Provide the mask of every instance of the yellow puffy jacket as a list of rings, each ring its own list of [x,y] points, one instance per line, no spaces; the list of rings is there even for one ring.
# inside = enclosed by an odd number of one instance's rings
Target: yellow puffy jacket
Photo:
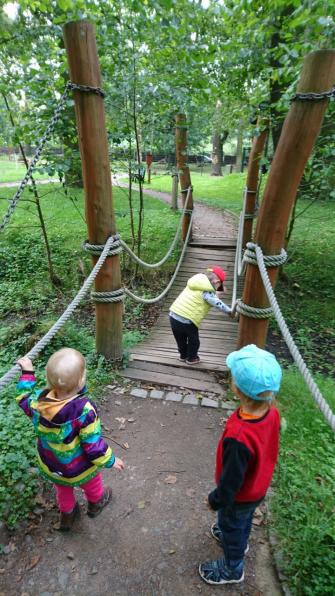
[[[206,291],[215,292],[215,291],[208,278],[205,274],[196,274],[188,280],[186,288],[183,290],[170,307],[170,311],[192,321],[198,328],[202,320],[207,314],[211,307],[203,298],[202,294]]]

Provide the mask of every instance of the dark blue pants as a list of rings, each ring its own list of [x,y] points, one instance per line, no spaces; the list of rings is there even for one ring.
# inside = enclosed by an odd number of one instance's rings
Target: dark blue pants
[[[226,565],[230,568],[234,568],[244,560],[244,553],[247,546],[252,524],[253,513],[260,502],[254,503],[235,503],[231,506],[218,510],[218,524],[222,534],[221,539]]]
[[[169,317],[171,328],[176,341],[181,358],[190,360],[197,357],[200,344],[199,337],[199,333],[198,329],[195,324],[191,323],[183,323],[177,320],[172,317]]]

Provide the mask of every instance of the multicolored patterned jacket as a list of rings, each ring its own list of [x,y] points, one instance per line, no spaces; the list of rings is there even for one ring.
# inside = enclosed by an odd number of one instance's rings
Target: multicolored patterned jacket
[[[62,402],[55,399],[50,389],[39,390],[35,389],[36,377],[30,373],[23,373],[20,378],[17,387],[18,393],[17,400],[18,404],[32,421],[37,438],[38,464],[43,475],[53,482],[58,484],[72,486],[80,485],[88,481],[96,475],[101,467],[111,468],[115,461],[115,457],[111,449],[101,436],[101,424],[96,408],[86,396],[86,388],[82,389],[78,394]]]

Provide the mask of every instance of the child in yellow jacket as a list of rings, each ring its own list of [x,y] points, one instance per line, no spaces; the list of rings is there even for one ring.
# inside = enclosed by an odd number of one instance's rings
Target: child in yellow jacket
[[[215,307],[232,317],[234,316],[232,309],[221,300],[216,292],[224,292],[223,282],[226,276],[225,271],[219,267],[213,266],[204,273],[200,273],[193,276],[188,280],[186,287],[180,294],[170,307],[169,317],[172,331],[175,338],[180,356],[180,360],[190,365],[196,364],[200,362],[198,351],[200,346],[199,333],[199,327],[203,319],[207,314],[211,307]]]

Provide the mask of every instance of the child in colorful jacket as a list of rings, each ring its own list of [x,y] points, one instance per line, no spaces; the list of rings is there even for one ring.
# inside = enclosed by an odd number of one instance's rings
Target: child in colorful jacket
[[[87,513],[89,517],[96,517],[112,498],[112,490],[108,488],[104,489],[101,471],[101,467],[121,469],[125,468],[122,460],[115,457],[111,449],[101,436],[101,425],[96,408],[87,397],[86,380],[86,363],[81,353],[71,348],[63,348],[52,355],[48,361],[46,368],[48,387],[42,390],[35,390],[36,380],[31,359],[24,357],[18,361],[22,371],[17,387],[18,393],[17,402],[27,416],[31,418],[37,438],[37,457],[40,470],[47,479],[54,483],[58,505],[60,512],[59,531],[69,531],[80,512],[74,494],[74,487],[81,486],[88,502]]]
[[[225,291],[223,285],[226,275],[224,270],[217,266],[213,266],[204,273],[196,274],[188,280],[186,288],[181,292],[170,308],[169,316],[171,328],[177,344],[180,356],[180,360],[190,365],[196,364],[200,362],[198,351],[200,346],[199,333],[199,327],[203,319],[208,313],[211,307],[217,308],[232,317],[234,317],[233,310],[220,299],[220,295]]]
[[[208,496],[208,504],[210,509],[218,512],[218,518],[211,528],[212,536],[223,546],[224,558],[203,563],[199,567],[199,573],[206,583],[215,585],[242,582],[244,578],[244,555],[249,549],[248,540],[251,529],[253,513],[264,498],[269,487],[278,456],[280,423],[278,410],[270,403],[280,386],[282,373],[276,358],[270,353],[252,344],[229,354],[226,361],[232,375],[232,390],[240,401],[240,407],[228,418],[217,448],[215,478],[217,487]]]

